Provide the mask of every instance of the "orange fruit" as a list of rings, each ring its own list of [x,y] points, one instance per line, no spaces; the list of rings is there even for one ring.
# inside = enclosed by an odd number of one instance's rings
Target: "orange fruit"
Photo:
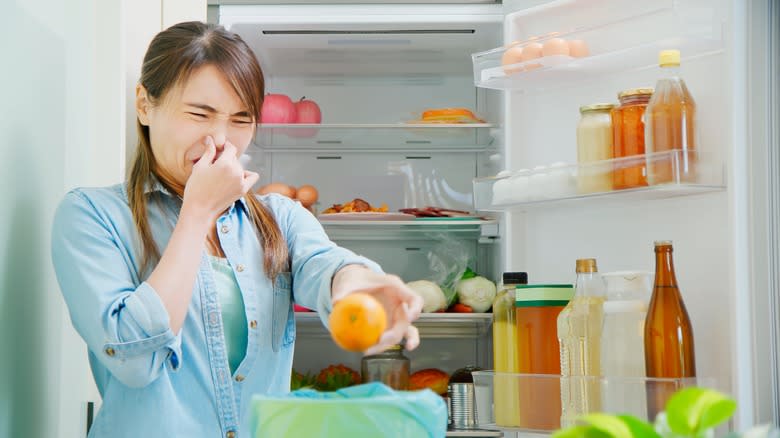
[[[336,344],[344,350],[362,352],[376,344],[387,326],[387,314],[379,301],[370,295],[363,293],[353,293],[335,303],[329,318],[329,324],[332,338]]]

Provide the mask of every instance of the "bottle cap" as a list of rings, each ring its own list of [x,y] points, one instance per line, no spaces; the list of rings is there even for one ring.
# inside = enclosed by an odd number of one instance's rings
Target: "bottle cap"
[[[655,241],[654,243],[655,251],[663,250],[672,251],[673,249],[672,241],[670,240],[664,240],[662,241]]]
[[[597,268],[596,259],[594,258],[589,258],[587,259],[577,259],[576,264],[576,273],[587,273],[598,272]]]
[[[652,95],[655,89],[651,87],[644,87],[642,88],[633,88],[622,91],[618,93],[618,99],[622,100],[626,97],[646,95]]]
[[[528,284],[528,276],[526,272],[504,272],[502,278],[503,284]]]
[[[580,113],[583,114],[587,112],[596,111],[603,111],[610,110],[616,106],[612,103],[594,103],[596,104],[584,105],[579,108]]]
[[[676,50],[662,50],[659,54],[659,65],[662,67],[680,66],[680,51],[675,49]]]

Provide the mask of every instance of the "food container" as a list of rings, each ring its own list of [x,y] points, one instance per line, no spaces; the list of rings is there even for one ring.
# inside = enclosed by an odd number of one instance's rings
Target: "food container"
[[[362,382],[365,383],[376,381],[381,382],[393,389],[398,390],[407,390],[409,386],[409,381],[410,361],[403,353],[403,349],[401,345],[395,345],[387,350],[377,354],[364,356],[361,361],[361,372]]]
[[[577,183],[579,194],[607,192],[612,190],[612,169],[607,170],[600,166],[581,166],[584,164],[613,159],[613,142],[612,121],[610,113],[615,104],[608,103],[599,103],[580,107],[581,118],[577,126],[577,159],[580,166],[577,177]]]
[[[611,111],[613,134],[613,158],[619,158],[645,154],[645,133],[644,114],[648,103],[653,93],[653,88],[632,88],[618,93],[620,104]],[[643,186],[647,186],[646,164],[642,163],[636,164],[618,161],[614,169],[613,178],[613,188],[617,190]],[[625,164],[623,167],[617,164]]]
[[[454,429],[477,429],[477,417],[476,404],[472,372],[482,370],[477,367],[469,366],[455,371],[452,375],[448,387],[449,426]]]

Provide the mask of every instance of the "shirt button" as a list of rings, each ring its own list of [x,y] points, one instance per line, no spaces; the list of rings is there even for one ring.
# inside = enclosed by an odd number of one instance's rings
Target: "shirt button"
[[[105,352],[109,357],[113,357],[115,355],[115,351],[113,348],[109,347],[108,346],[105,350]]]
[[[245,268],[243,264],[239,264],[236,266],[236,270],[239,272],[243,272]]]
[[[245,379],[244,376],[240,375],[236,375],[235,379],[237,382],[241,382]]]
[[[234,431],[228,431],[226,434],[226,438],[235,438],[235,436],[236,436]]]
[[[221,228],[221,232],[224,233],[228,233],[230,228],[229,227],[228,225],[222,225]]]
[[[257,326],[257,321],[255,320],[251,320],[249,326],[250,324],[250,328],[255,329]]]

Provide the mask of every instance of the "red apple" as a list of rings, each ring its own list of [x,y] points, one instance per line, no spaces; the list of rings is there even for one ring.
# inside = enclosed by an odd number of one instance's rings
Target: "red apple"
[[[322,119],[320,107],[312,100],[307,100],[303,96],[299,101],[295,103],[295,107],[297,114],[297,123],[308,124],[320,124]]]
[[[320,124],[322,119],[320,107],[314,101],[305,99],[303,96],[295,105],[297,116],[297,123],[302,124]],[[319,130],[315,128],[297,128],[295,129],[290,129],[288,134],[293,137],[300,138],[309,138],[315,136]]]
[[[288,96],[280,94],[267,94],[264,99],[261,111],[260,123],[296,123],[297,117],[296,106]]]

